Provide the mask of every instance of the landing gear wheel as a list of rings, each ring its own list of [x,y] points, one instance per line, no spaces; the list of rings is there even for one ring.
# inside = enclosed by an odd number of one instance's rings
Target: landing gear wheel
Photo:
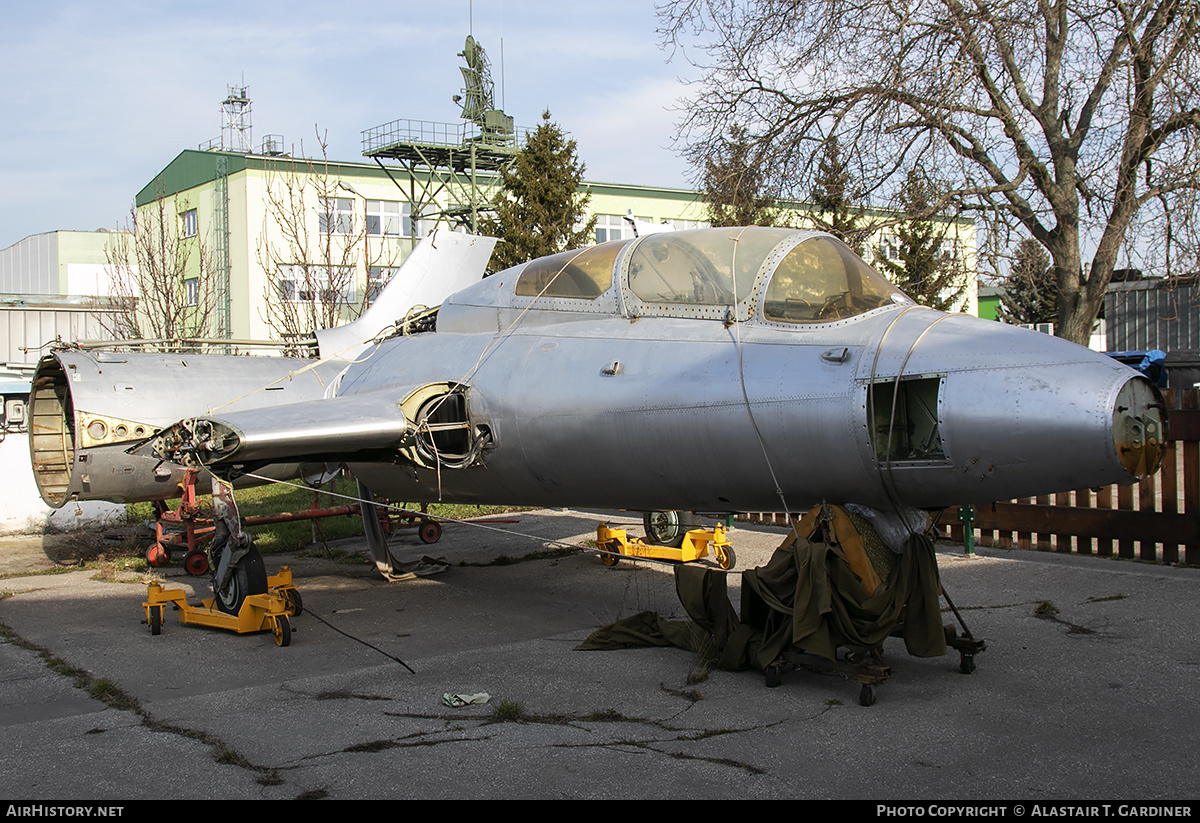
[[[644,512],[644,525],[647,543],[674,547],[679,548],[682,544],[686,532],[700,526],[700,518],[691,512],[671,511]]]
[[[442,528],[441,524],[435,521],[427,520],[421,523],[418,530],[418,534],[421,541],[426,544],[432,544],[438,542],[442,534]]]
[[[732,546],[722,547],[715,550],[717,562],[721,569],[727,571],[733,568],[736,563],[736,555]]]
[[[261,554],[252,545],[248,552],[243,556],[230,576],[227,587],[223,590],[217,589],[216,569],[220,567],[219,561],[213,570],[213,587],[216,608],[225,614],[237,615],[246,597],[251,595],[264,593],[268,590],[265,566]]]
[[[289,618],[285,615],[280,615],[275,618],[273,630],[276,644],[280,647],[285,647],[290,645],[291,635],[290,623]]]
[[[860,705],[867,707],[874,705],[877,699],[875,685],[865,684],[860,688],[859,701]]]
[[[299,591],[294,589],[287,589],[282,592],[282,596],[286,599],[292,608],[292,617],[299,617],[303,612],[303,607],[302,598]]]
[[[965,675],[969,675],[974,673],[976,669],[975,658],[974,654],[966,653],[965,652],[960,654],[960,661],[959,668],[961,673]]]
[[[170,551],[163,543],[156,542],[146,551],[146,558],[150,565],[154,567],[165,567],[170,561]]]
[[[783,673],[782,666],[776,663],[767,666],[764,671],[766,688],[775,688],[781,685]]]
[[[209,564],[207,553],[202,550],[194,549],[185,554],[184,566],[187,572],[193,576],[202,576],[209,571]]]
[[[163,612],[161,607],[157,606],[153,606],[149,608],[148,621],[152,635],[157,636],[161,634],[163,618]]]

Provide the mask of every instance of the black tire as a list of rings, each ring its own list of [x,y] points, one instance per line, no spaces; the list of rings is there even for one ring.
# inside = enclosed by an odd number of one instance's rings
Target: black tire
[[[298,589],[287,589],[283,592],[284,598],[288,601],[292,608],[292,617],[299,617],[303,612],[303,604],[301,595]]]
[[[766,687],[771,688],[775,688],[781,686],[783,674],[782,666],[776,663],[772,663],[764,669],[765,683]]]
[[[701,527],[700,517],[690,512],[674,511],[656,511],[644,513],[644,525],[647,544],[669,546],[676,548],[680,547],[687,531]]]
[[[266,593],[268,589],[266,571],[262,556],[256,548],[252,546],[249,550],[239,561],[230,578],[227,588],[223,592],[217,589],[216,573],[220,566],[219,559],[213,569],[213,588],[216,609],[224,613],[234,615],[238,614],[246,597],[251,595]]]
[[[290,645],[291,636],[290,621],[286,615],[280,615],[275,618],[274,635],[276,644],[280,647],[286,647]]]
[[[600,559],[603,565],[607,567],[614,567],[620,562],[619,543],[615,540],[598,547],[605,553],[600,555]]]
[[[965,675],[969,675],[974,673],[976,669],[975,659],[974,654],[964,653],[960,653],[960,672]]]
[[[874,685],[865,684],[861,686],[859,698],[860,705],[867,707],[875,705],[877,700],[876,689]]]
[[[161,634],[162,622],[162,607],[154,606],[149,609],[149,624],[152,635],[156,636]]]
[[[718,565],[722,570],[727,571],[731,570],[736,564],[736,554],[732,546],[727,546],[714,551]]]

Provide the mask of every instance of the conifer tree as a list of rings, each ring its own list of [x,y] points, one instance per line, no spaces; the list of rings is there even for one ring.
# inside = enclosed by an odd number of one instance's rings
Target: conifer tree
[[[586,166],[578,160],[576,141],[567,138],[561,128],[551,121],[548,109],[542,114],[543,121],[529,137],[512,164],[501,172],[501,190],[493,202],[494,216],[482,222],[483,232],[500,238],[489,264],[489,272],[499,271],[535,258],[585,246],[593,242],[595,217],[585,220],[590,194],[579,192]]]
[[[810,218],[816,228],[834,235],[860,254],[864,253],[865,233],[862,223],[863,209],[852,205],[847,193],[851,183],[850,175],[840,155],[838,139],[833,137],[826,141],[824,153],[819,161],[817,174],[810,196],[814,210]]]
[[[1049,262],[1049,257],[1040,243],[1030,238],[1019,243],[1009,274],[1003,282],[1003,292],[998,314],[1005,322],[1016,324],[1033,324],[1056,321],[1058,316],[1058,289]]]
[[[896,234],[899,241],[898,260],[889,259],[885,254],[878,255],[877,268],[903,291],[919,303],[943,311],[963,310],[965,292],[964,273],[947,247],[946,226],[937,226],[931,219],[919,217],[928,213],[932,194],[931,182],[919,169],[913,169],[908,174],[900,195],[900,206],[908,219],[897,226]]]
[[[706,158],[702,185],[709,223],[714,227],[755,225],[768,226],[775,224],[777,216],[770,197],[764,192],[764,176],[759,165],[749,156],[749,142],[743,129],[735,125],[713,155]]]

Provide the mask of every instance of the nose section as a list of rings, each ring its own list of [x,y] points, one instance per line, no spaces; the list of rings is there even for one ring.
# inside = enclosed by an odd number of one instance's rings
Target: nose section
[[[1140,481],[1154,474],[1160,466],[1167,436],[1165,406],[1160,393],[1149,381],[1141,377],[1133,377],[1119,391],[1113,404],[1112,417],[1113,439],[1119,462],[1135,481]]]
[[[936,499],[947,502],[1004,500],[1116,484],[1130,484],[1154,475],[1162,462],[1166,437],[1166,410],[1160,394],[1143,375],[1108,357],[1060,339],[998,323],[957,316],[930,323],[927,317],[914,312],[893,328],[891,336],[901,343],[872,360],[870,380],[895,384],[913,396],[908,416],[883,429],[894,432],[901,423],[926,420],[941,451],[912,455],[887,455],[887,475],[914,500]],[[876,466],[883,463],[876,448]],[[902,405],[887,403],[885,411]]]

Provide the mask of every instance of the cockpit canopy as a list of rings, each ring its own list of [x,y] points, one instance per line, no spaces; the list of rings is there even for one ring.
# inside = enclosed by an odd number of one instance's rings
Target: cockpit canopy
[[[812,324],[833,322],[895,303],[912,302],[839,240],[823,233],[783,228],[735,227],[659,233],[636,239],[611,242],[541,258],[491,277],[499,307],[624,315],[748,320],[755,319],[781,324]],[[458,303],[477,287],[473,287],[447,302]],[[479,298],[489,289],[481,284]]]

